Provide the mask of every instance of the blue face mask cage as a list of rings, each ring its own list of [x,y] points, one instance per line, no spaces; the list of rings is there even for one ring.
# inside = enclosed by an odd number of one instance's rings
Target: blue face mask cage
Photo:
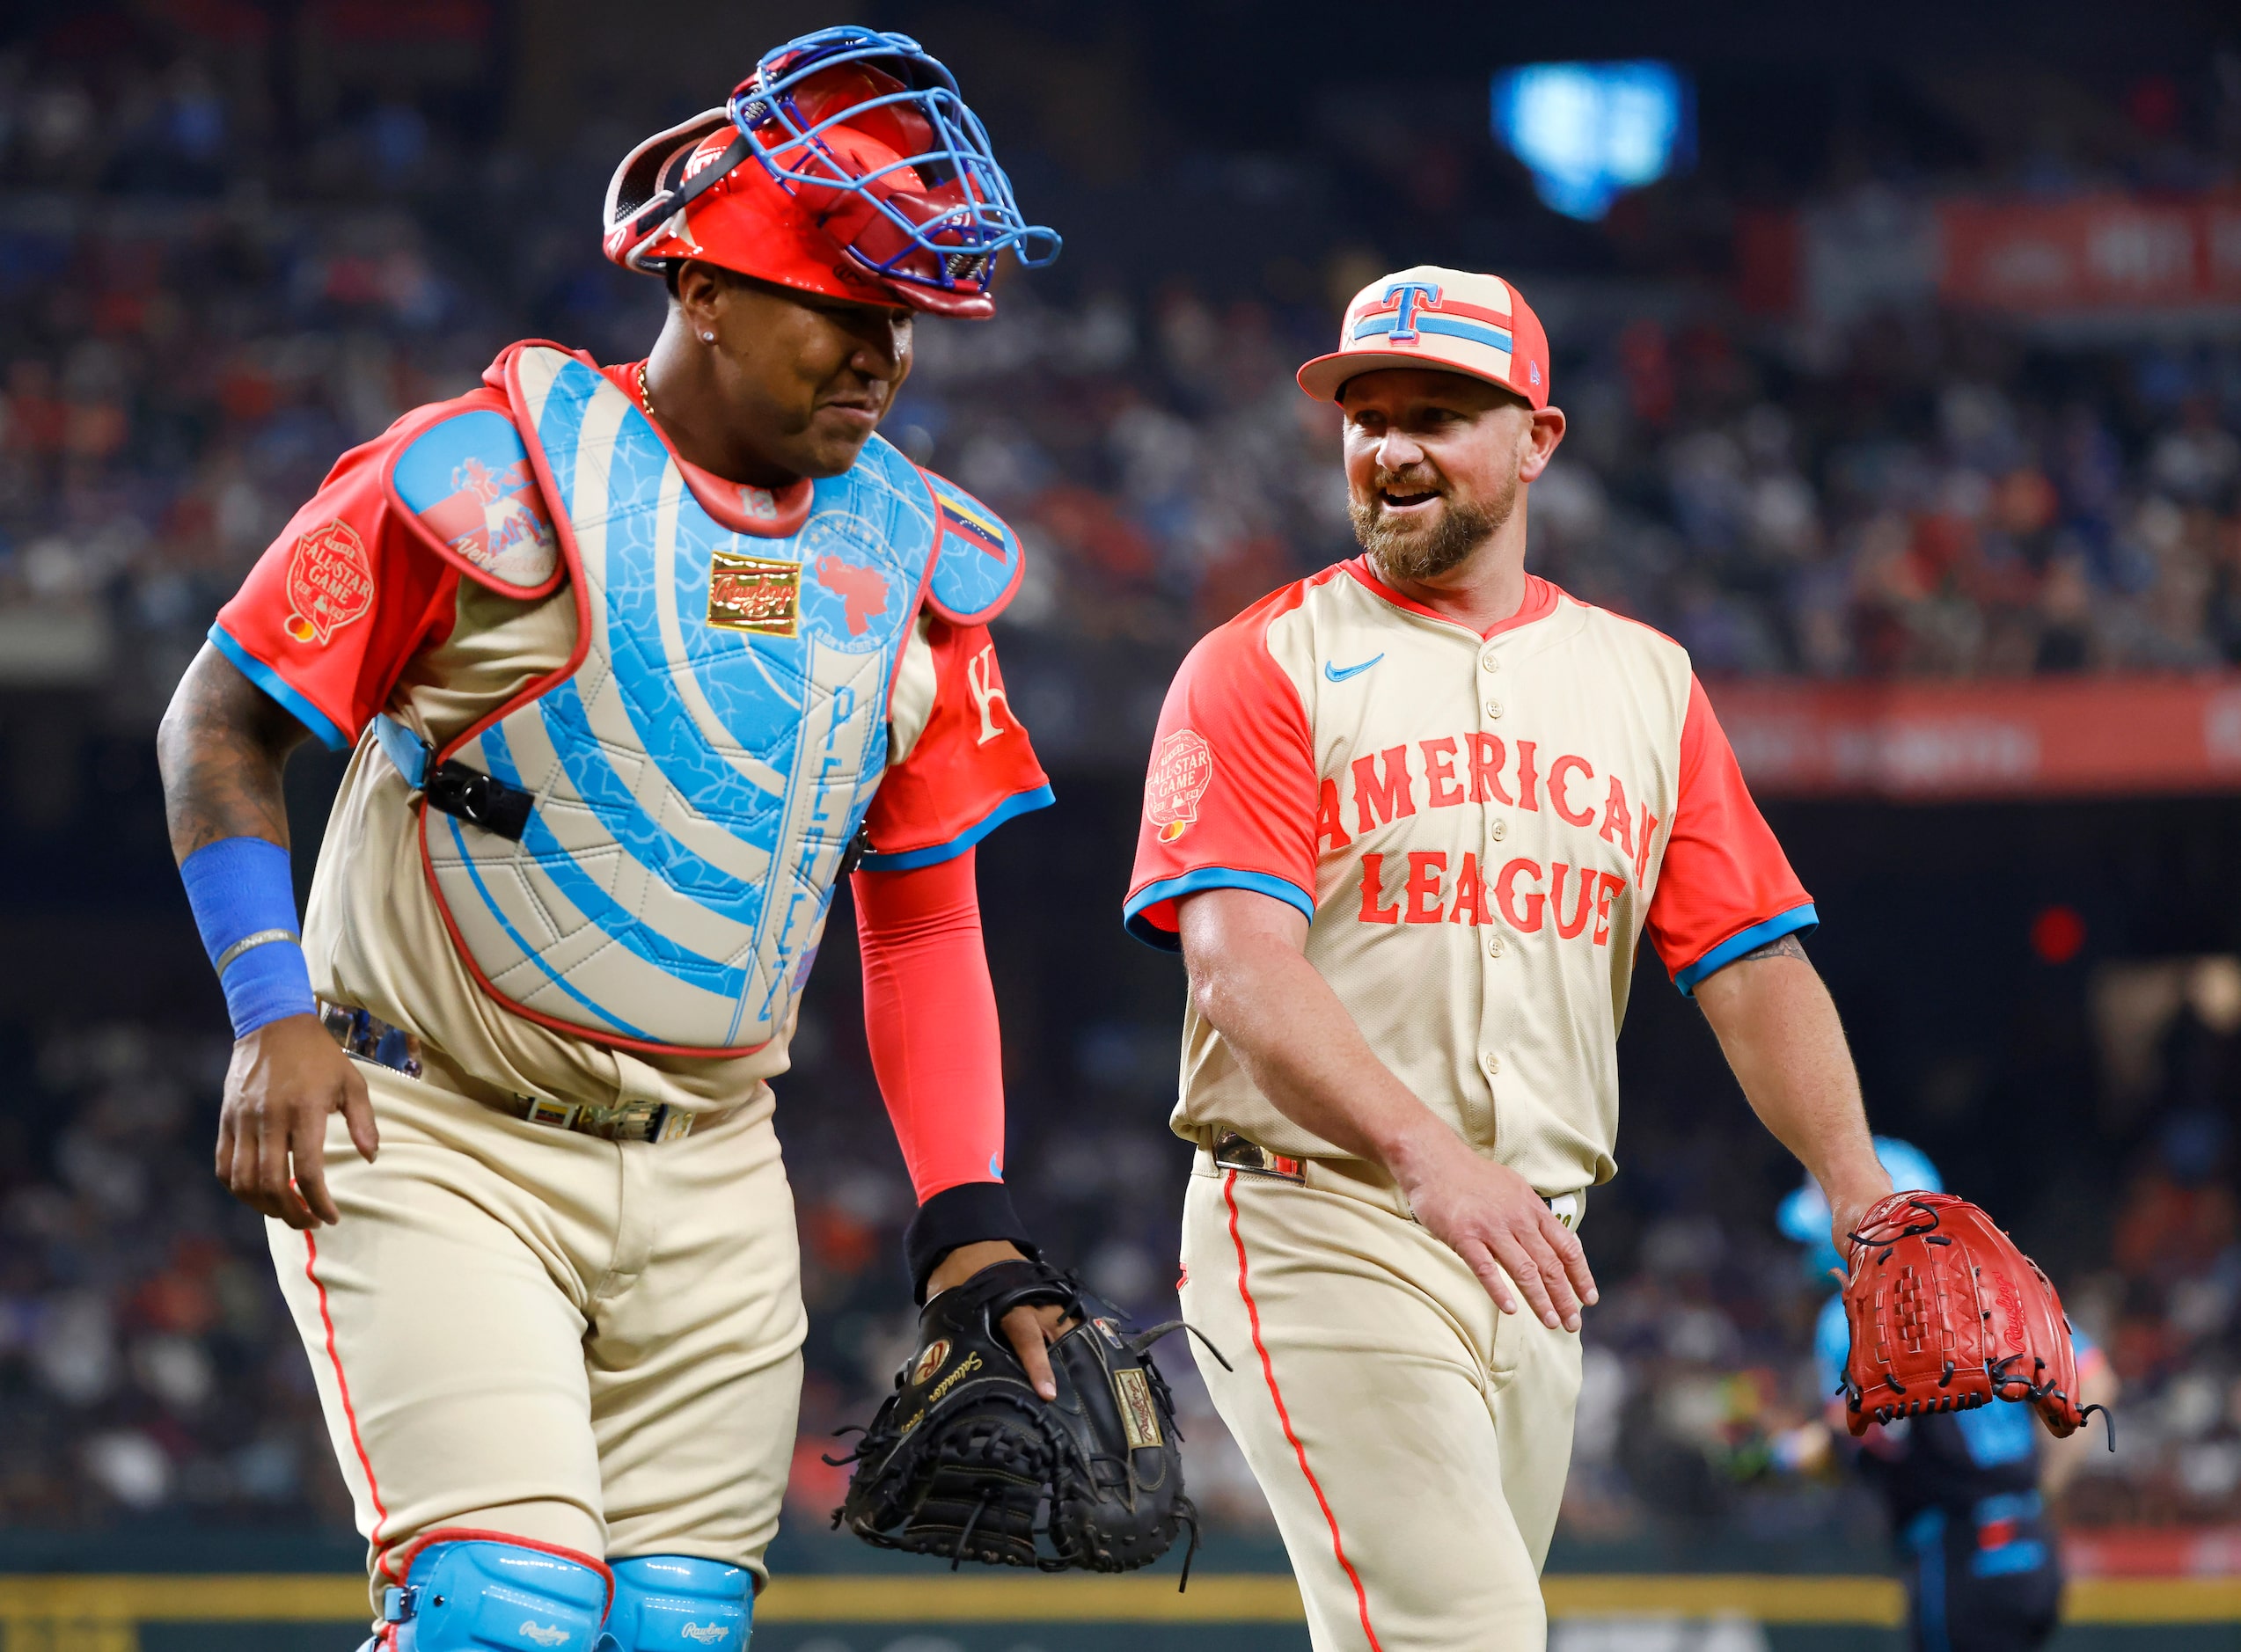
[[[904,236],[904,245],[882,261],[848,247],[849,256],[880,277],[948,290],[985,289],[995,255],[1008,247],[1027,267],[1043,267],[1056,259],[1063,242],[1054,229],[1026,223],[980,121],[964,103],[951,73],[908,35],[843,26],[807,34],[766,55],[728,104],[728,112],[751,153],[773,177],[795,194],[803,186],[860,194]],[[929,125],[935,146],[861,176],[850,171],[822,139],[828,128],[853,122],[872,108],[903,105]],[[802,115],[792,93],[813,76],[860,61],[902,83],[902,90],[858,102],[812,123]],[[869,192],[867,186],[907,167],[930,189],[963,179],[966,198],[931,224],[920,225]],[[920,252],[931,255],[938,280],[900,267]],[[780,149],[795,151],[795,164],[781,164],[775,157]],[[773,125],[782,135],[765,141]]]

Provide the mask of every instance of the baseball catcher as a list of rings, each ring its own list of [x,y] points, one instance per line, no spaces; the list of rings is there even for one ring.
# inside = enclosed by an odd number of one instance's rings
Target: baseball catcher
[[[223,610],[166,713],[160,746],[174,852],[237,1034],[216,1152],[219,1178],[260,1213],[369,1550],[376,1652],[742,1652],[795,1447],[805,1322],[794,1207],[773,1118],[805,985],[840,880],[854,890],[872,1061],[920,1203],[905,1246],[920,1298],[1036,1254],[1004,1188],[1000,1043],[975,891],[975,846],[1000,822],[1052,800],[1025,732],[1010,714],[988,629],[1022,576],[1021,542],[999,516],[875,434],[912,365],[916,317],[986,318],[998,256],[1047,263],[1057,238],[1029,223],[949,71],[905,35],[835,27],[767,53],[726,103],[640,144],[613,174],[603,230],[606,256],[667,286],[667,319],[644,360],[612,364],[540,340],[509,345],[467,393],[417,409],[341,460]],[[299,930],[281,786],[288,755],[309,735],[352,754]],[[1058,1401],[1057,1302],[1009,1295],[983,1329],[1038,1398]]]

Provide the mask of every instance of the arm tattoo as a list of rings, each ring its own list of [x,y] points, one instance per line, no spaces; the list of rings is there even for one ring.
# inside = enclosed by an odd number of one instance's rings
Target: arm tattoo
[[[231,837],[255,836],[287,847],[289,837],[282,774],[288,755],[308,734],[299,722],[206,644],[183,676],[159,728],[157,745],[171,842],[179,861],[210,843]]]
[[[1805,950],[1796,933],[1788,933],[1740,955],[1731,961],[1736,963],[1778,956],[1793,957],[1802,961],[1807,959]]]

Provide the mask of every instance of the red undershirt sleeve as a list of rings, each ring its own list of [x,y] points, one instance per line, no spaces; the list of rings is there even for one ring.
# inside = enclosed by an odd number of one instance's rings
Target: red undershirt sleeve
[[[978,1239],[1007,1239],[1033,1254],[1002,1181],[1005,1123],[1000,1026],[985,954],[975,881],[976,852],[970,848],[948,859],[906,871],[859,871],[852,875],[862,964],[867,1037],[876,1077],[921,1208],[905,1242],[914,1285],[922,1299],[926,1277],[950,1249]]]

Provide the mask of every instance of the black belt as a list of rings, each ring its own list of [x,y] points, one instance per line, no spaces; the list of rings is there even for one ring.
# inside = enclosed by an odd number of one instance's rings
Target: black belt
[[[610,1141],[661,1143],[684,1138],[699,1124],[714,1122],[736,1109],[697,1113],[641,1099],[611,1104],[564,1103],[546,1098],[516,1093],[503,1100],[481,1102],[494,1111],[533,1123],[589,1135]],[[348,1054],[415,1078],[422,1077],[420,1038],[360,1008],[321,1001],[319,1016],[329,1033]]]

